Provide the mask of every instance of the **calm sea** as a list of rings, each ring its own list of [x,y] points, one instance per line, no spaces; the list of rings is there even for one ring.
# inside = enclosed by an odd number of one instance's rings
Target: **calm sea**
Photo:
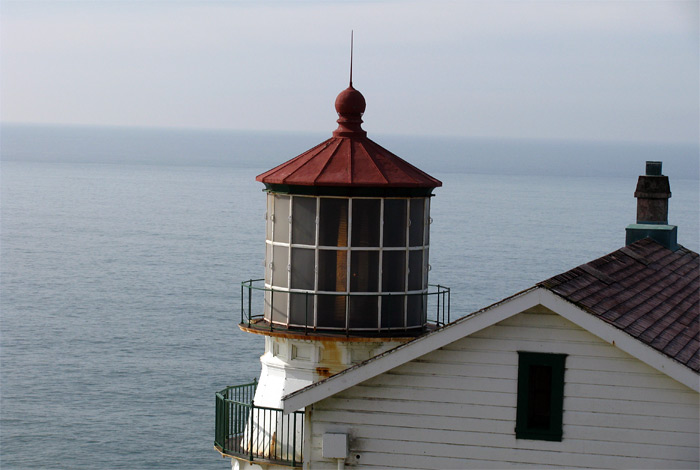
[[[225,386],[251,380],[258,375],[262,339],[239,331],[239,282],[262,275],[265,199],[255,175],[319,142],[327,136],[275,135],[184,131],[11,127],[2,131],[1,203],[0,464],[1,469],[157,469],[161,468],[224,469],[231,465],[213,449],[214,393]],[[699,251],[697,156],[691,149],[549,143],[498,143],[416,139],[409,145],[375,139],[444,181],[432,203],[431,281],[452,287],[452,318],[469,313],[544,279],[621,247],[624,243],[624,227],[635,220],[634,187],[647,159],[660,159],[671,178],[670,222],[679,226],[679,243]],[[575,157],[567,167],[564,157],[546,165],[556,150]]]

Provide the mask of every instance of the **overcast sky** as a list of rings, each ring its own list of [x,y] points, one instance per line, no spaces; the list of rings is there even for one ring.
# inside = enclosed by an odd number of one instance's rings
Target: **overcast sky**
[[[697,142],[699,129],[699,17],[697,1],[554,2],[516,1],[280,1],[276,2],[210,1],[4,1],[0,4],[1,32],[0,119],[4,122],[181,127],[330,132],[335,128],[334,98],[348,83],[350,30],[355,30],[354,84],[366,97],[365,129],[370,133],[528,138],[676,142]]]

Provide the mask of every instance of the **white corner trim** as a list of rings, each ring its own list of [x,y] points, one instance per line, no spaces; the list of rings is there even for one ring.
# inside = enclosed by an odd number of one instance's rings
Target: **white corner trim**
[[[333,376],[282,398],[284,414],[300,409],[336,394],[351,387],[465,337],[530,308],[540,303],[539,295],[541,289],[532,288],[460,319],[432,333],[417,338]]]
[[[700,393],[700,374],[674,360],[623,331],[589,313],[545,288],[537,288],[540,292],[540,303],[575,324],[657,370],[665,374],[695,391]]]

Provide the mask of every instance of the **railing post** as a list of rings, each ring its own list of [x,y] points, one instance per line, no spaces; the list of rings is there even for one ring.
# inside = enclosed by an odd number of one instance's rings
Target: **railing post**
[[[251,301],[252,295],[252,281],[251,279],[248,291],[248,327],[250,327],[252,314],[252,299]]]
[[[296,466],[296,459],[295,461],[296,453],[296,412],[292,412],[293,416],[294,416],[293,421],[294,424],[293,429],[293,437],[292,456],[292,466]]]
[[[221,443],[221,406],[218,393],[215,396],[215,408],[216,412],[215,421],[215,444],[222,446],[222,450],[225,450],[223,445]]]
[[[447,314],[447,321],[448,323],[451,321],[450,316],[450,309],[451,295],[451,291],[448,287],[447,289],[447,297],[448,301]]]
[[[253,459],[253,416],[255,408],[254,403],[255,402],[251,401],[250,406],[250,413],[249,436],[249,459],[252,463]]]

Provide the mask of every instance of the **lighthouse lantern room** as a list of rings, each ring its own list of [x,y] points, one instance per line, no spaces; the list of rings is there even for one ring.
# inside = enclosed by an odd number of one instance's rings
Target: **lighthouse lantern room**
[[[233,468],[271,468],[303,465],[304,448],[310,444],[304,440],[304,409],[284,416],[281,411],[282,397],[383,352],[449,321],[449,288],[429,285],[430,205],[433,189],[443,184],[369,139],[361,126],[366,105],[364,97],[350,82],[350,86],[339,94],[335,102],[338,126],[330,139],[255,178],[264,184],[267,197],[264,279],[243,282],[241,296],[241,330],[265,336],[265,353],[261,356],[262,371],[257,383],[230,387],[217,394],[217,416],[215,446],[225,457],[232,457]]]

